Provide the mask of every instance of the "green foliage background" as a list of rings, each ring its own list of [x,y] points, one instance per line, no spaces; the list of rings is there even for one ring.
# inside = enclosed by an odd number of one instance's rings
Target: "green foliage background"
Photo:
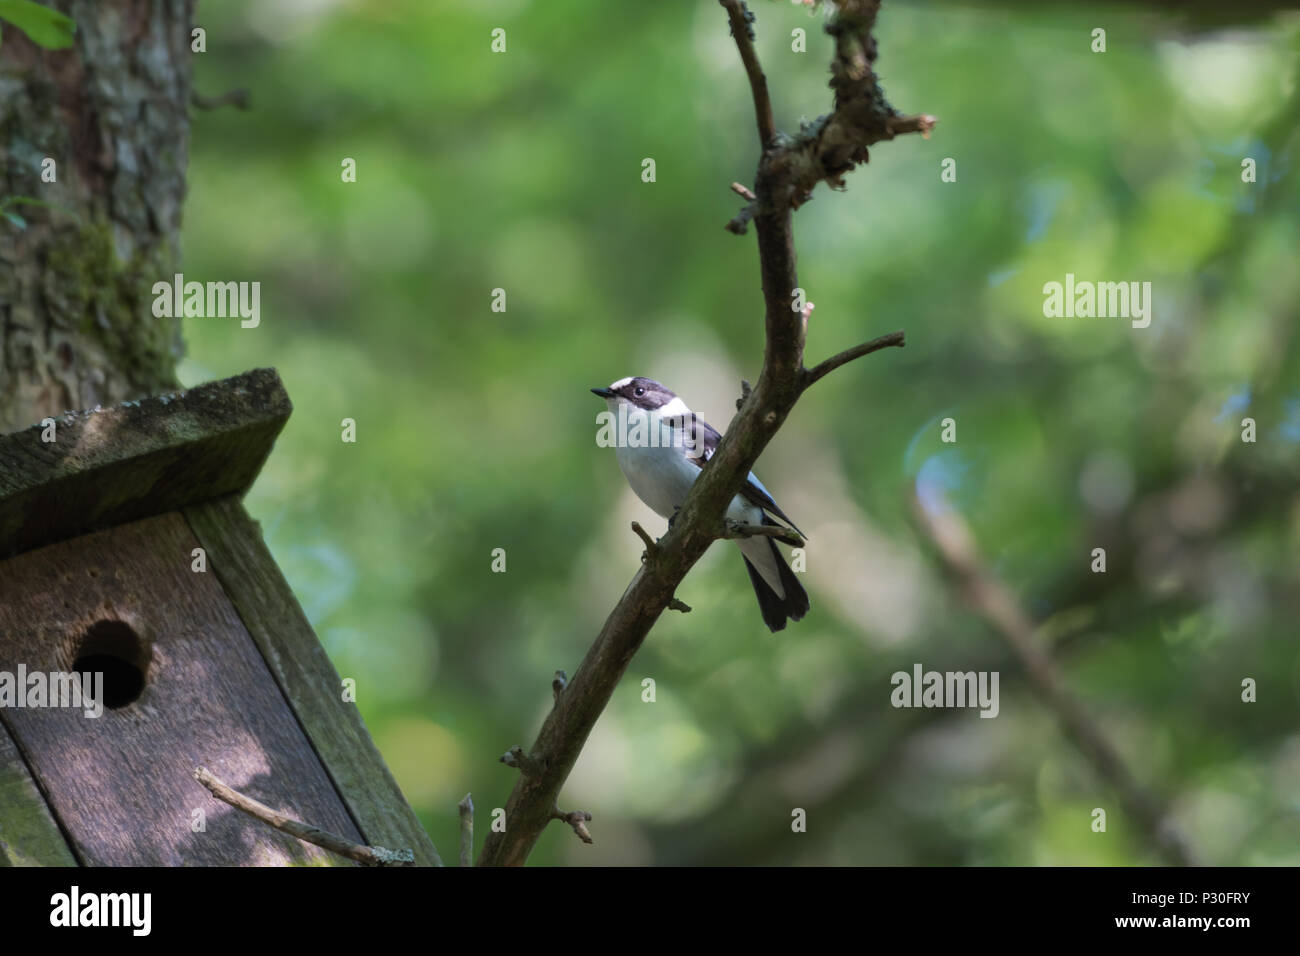
[[[1136,7],[887,4],[879,24],[880,74],[896,108],[940,116],[936,134],[881,144],[840,195],[823,188],[795,215],[802,284],[814,304],[808,361],[900,327],[909,345],[850,365],[810,391],[757,469],[808,535],[809,618],[776,636],[762,626],[743,567],[731,547],[715,546],[680,592],[695,611],[662,618],[595,731],[560,803],[593,811],[594,847],[553,826],[532,858],[539,863],[1114,864],[1156,862],[1148,842],[1024,682],[999,638],[952,593],[903,506],[916,480],[942,489],[969,521],[991,568],[1021,596],[1076,692],[1211,863],[1300,864],[1300,657],[1296,645],[1300,556],[1296,76],[1300,23],[1292,16],[1215,33]],[[209,50],[195,58],[200,92],[249,87],[255,108],[196,114],[184,237],[186,278],[262,281],[262,326],[187,318],[186,385],[274,364],[297,408],[248,504],[341,674],[357,680],[364,719],[445,858],[455,858],[457,799],[474,792],[480,840],[514,780],[497,755],[532,738],[549,704],[551,672],[574,668],[637,566],[641,549],[627,522],[664,526],[630,495],[610,452],[593,444],[599,402],[586,389],[632,373],[659,377],[720,428],[762,359],[761,304],[754,239],[722,231],[740,205],[727,184],[751,179],[757,151],[748,87],[717,3],[365,2],[201,3]],[[789,3],[756,3],[758,43],[783,129],[828,110],[828,45],[817,16]],[[937,670],[1001,670],[1001,714],[892,709],[889,676],[918,662]],[[1154,283],[1154,321],[1043,318],[1043,285],[1065,277]],[[1241,678],[1258,680],[1259,702],[1241,703]],[[1107,833],[1090,832],[1092,807],[1108,809]],[[1107,574],[1088,570],[1096,546],[1108,548]],[[492,548],[507,549],[507,574],[490,573]],[[790,833],[794,807],[809,811],[808,833]],[[1256,444],[1239,441],[1243,416],[1259,423]],[[357,419],[358,443],[340,442],[342,418]],[[357,160],[358,183],[340,182],[342,158]],[[944,417],[957,420],[957,444],[938,439]],[[1242,183],[1242,157],[1257,160],[1258,182]],[[940,182],[943,158],[957,159],[957,182]],[[508,290],[508,312],[489,311],[496,287]],[[1096,26],[1107,29],[1107,52],[1089,51]],[[806,29],[808,53],[791,52],[793,29]],[[507,53],[488,48],[495,27],[507,31]],[[657,182],[641,182],[644,157],[656,160]],[[641,702],[645,677],[657,681],[657,702]]]

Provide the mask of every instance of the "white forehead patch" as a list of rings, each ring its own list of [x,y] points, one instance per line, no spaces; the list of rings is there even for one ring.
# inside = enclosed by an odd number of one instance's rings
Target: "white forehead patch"
[[[634,377],[627,377],[612,383],[609,387],[614,390],[620,389],[631,383]]]

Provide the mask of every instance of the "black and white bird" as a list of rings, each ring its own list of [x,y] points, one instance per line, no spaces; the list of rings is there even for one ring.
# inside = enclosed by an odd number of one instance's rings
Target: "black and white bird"
[[[635,494],[656,513],[671,520],[683,504],[703,465],[717,448],[721,435],[691,411],[681,399],[660,383],[644,377],[629,377],[590,391],[605,399],[618,424],[615,446],[618,463]],[[758,536],[736,539],[758,599],[764,621],[773,633],[786,627],[787,619],[799,621],[810,608],[808,595],[770,537]],[[800,531],[778,506],[762,483],[750,472],[749,479],[729,505],[724,519],[730,523],[777,525],[770,514]]]

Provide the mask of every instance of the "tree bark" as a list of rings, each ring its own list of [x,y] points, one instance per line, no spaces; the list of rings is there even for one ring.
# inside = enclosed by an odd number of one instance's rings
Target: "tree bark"
[[[188,152],[193,0],[50,0],[49,5],[71,16],[76,24],[76,45],[64,51],[44,51],[7,23],[0,41],[0,199],[23,197],[43,203],[12,206],[27,222],[26,228],[0,219],[0,432],[15,430],[68,410],[111,404],[178,387],[174,368],[181,352],[179,319],[153,316],[151,285],[179,271],[179,238]],[[46,158],[54,160],[55,182],[41,181]]]

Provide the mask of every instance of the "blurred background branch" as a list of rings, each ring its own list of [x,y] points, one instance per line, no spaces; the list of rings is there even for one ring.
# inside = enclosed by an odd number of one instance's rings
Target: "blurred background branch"
[[[941,496],[927,496],[925,500],[918,494],[911,495],[911,508],[917,524],[937,550],[953,584],[976,613],[980,614],[1009,645],[1035,692],[1056,715],[1068,735],[1093,764],[1098,773],[1115,789],[1125,810],[1139,822],[1151,842],[1170,863],[1189,866],[1197,862],[1183,835],[1168,817],[1163,805],[1139,784],[1114,745],[1067,686],[1057,667],[1036,639],[1034,626],[1011,592],[983,566],[968,526]]]

